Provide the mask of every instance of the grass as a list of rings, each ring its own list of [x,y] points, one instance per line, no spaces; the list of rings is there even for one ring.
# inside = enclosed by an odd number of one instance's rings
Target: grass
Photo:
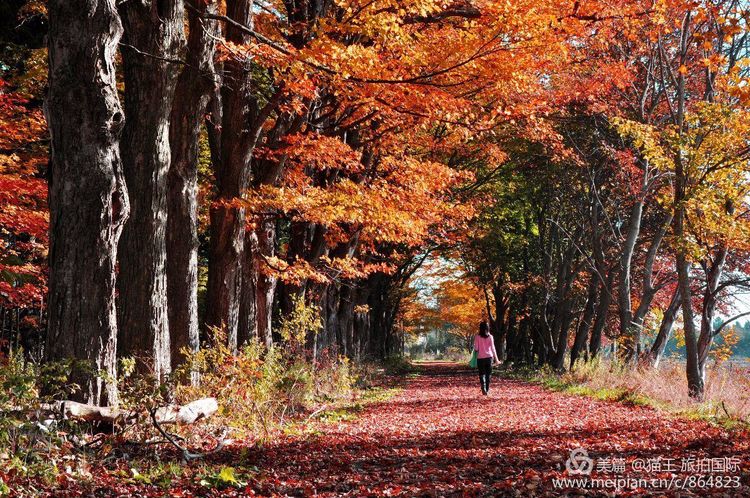
[[[525,368],[504,372],[503,376],[536,382],[552,390],[589,397],[603,401],[624,403],[634,406],[646,406],[687,418],[704,420],[726,428],[748,428],[750,424],[750,370],[730,364],[713,364],[707,371],[705,399],[697,401],[688,396],[683,365],[675,361],[664,361],[659,369],[646,368],[630,369],[608,361],[595,361],[578,364],[574,370],[561,374],[545,369],[540,370]]]
[[[318,418],[322,423],[336,423],[355,420],[360,412],[362,412],[368,405],[386,402],[401,392],[400,388],[373,387],[368,389],[361,391],[357,399],[338,407],[322,411]]]
[[[302,436],[315,436],[324,433],[320,425],[337,424],[356,420],[361,412],[369,405],[388,401],[397,395],[403,390],[399,387],[392,387],[373,386],[356,390],[356,395],[352,400],[339,402],[322,407],[319,412],[315,412],[307,419],[290,421],[283,427],[282,432],[287,435]]]

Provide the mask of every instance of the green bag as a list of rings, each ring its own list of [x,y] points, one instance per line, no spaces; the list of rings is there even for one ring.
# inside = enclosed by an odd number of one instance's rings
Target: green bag
[[[469,363],[469,366],[472,368],[477,368],[477,351],[475,350],[473,350]]]

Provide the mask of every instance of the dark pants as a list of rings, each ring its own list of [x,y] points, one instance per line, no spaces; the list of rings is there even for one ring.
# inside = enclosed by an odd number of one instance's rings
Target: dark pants
[[[477,366],[479,373],[481,388],[483,393],[488,392],[490,386],[490,382],[492,371],[492,358],[481,358],[477,360]]]

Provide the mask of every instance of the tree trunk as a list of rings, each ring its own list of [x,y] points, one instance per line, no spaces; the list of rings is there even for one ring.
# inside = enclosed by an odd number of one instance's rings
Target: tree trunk
[[[278,279],[271,275],[261,269],[265,262],[260,259],[256,254],[255,258],[257,271],[256,306],[257,333],[259,340],[269,346],[272,344],[272,327],[273,307]],[[272,256],[275,254],[275,221],[266,221],[263,228],[259,233],[259,250],[261,254]]]
[[[689,396],[699,399],[703,397],[704,390],[704,384],[699,365],[696,332],[692,299],[691,278],[692,263],[688,260],[688,251],[685,231],[687,190],[689,178],[686,170],[682,151],[678,151],[675,160],[675,190],[673,206],[675,222],[674,236],[677,242],[676,262],[683,317],[684,333],[686,348],[686,373]],[[677,101],[677,109],[675,121],[679,134],[683,133],[687,97],[685,76],[681,71],[677,76],[677,86],[675,90],[675,94]],[[680,60],[684,63],[687,58],[689,43],[689,29],[692,19],[692,12],[688,10],[683,19],[682,24],[680,46]]]
[[[556,348],[552,360],[552,366],[559,371],[564,371],[564,361],[567,350],[569,334],[570,329],[573,319],[572,307],[574,301],[572,297],[568,297],[562,306],[562,310],[559,333],[557,340]]]
[[[247,246],[248,253],[245,261],[248,267],[244,277],[251,282],[255,290],[249,298],[253,300],[252,304],[254,317],[253,329],[248,332],[252,337],[256,337],[259,341],[269,347],[273,344],[272,331],[273,305],[276,292],[277,278],[269,274],[265,258],[275,256],[276,220],[272,217],[258,217],[256,221],[257,226],[252,230],[248,231],[248,239],[252,239],[252,243]],[[244,290],[242,294],[248,294]]]
[[[631,300],[631,262],[640,230],[644,201],[639,199],[635,201],[631,209],[627,235],[621,254],[619,268],[618,306],[620,325],[620,337],[623,342],[623,351],[627,362],[634,361],[637,357],[637,347],[640,341],[640,327],[634,327],[632,322],[633,316]]]
[[[705,383],[705,372],[706,364],[712,343],[715,335],[713,323],[718,302],[719,285],[728,253],[727,246],[724,243],[716,252],[713,259],[707,267],[706,284],[704,291],[703,303],[701,317],[701,329],[697,344],[698,360],[698,367],[702,378]]]
[[[354,313],[354,290],[351,283],[346,283],[341,286],[340,293],[338,315],[338,320],[340,328],[339,342],[342,355],[353,358],[352,344],[352,336]]]
[[[558,370],[564,370],[564,359],[567,348],[569,335],[569,331],[573,318],[572,310],[575,298],[571,295],[571,288],[574,280],[581,268],[575,265],[574,259],[577,249],[575,244],[571,244],[564,254],[560,273],[558,277],[561,281],[561,286],[558,295],[555,317],[555,325],[554,336],[555,342],[551,351],[553,354],[550,359],[553,367]]]
[[[231,57],[224,64],[224,77],[226,84],[222,87],[221,100],[223,105],[220,147],[220,163],[214,165],[217,185],[217,198],[210,210],[211,233],[209,255],[209,273],[207,297],[206,325],[216,327],[222,327],[226,330],[228,344],[233,350],[237,349],[245,228],[245,209],[235,202],[244,197],[250,181],[250,163],[253,149],[260,129],[254,115],[256,101],[253,97],[252,69],[251,61]],[[229,0],[227,4],[227,17],[252,28],[253,12],[251,0]],[[226,40],[238,44],[250,43],[249,35],[230,24],[226,28]]]
[[[178,59],[184,44],[184,10],[181,0],[159,1],[126,2],[120,3],[125,35],[121,50],[125,88],[125,109],[126,119],[121,146],[125,178],[130,190],[131,215],[120,242],[118,292],[120,326],[119,355],[136,357],[139,371],[151,373],[161,382],[171,370],[171,356],[168,315],[166,261],[167,181],[171,157],[169,138],[170,117],[178,66],[165,60]]]
[[[670,212],[665,217],[661,223],[660,227],[652,240],[648,250],[643,270],[641,295],[638,307],[634,313],[632,319],[633,327],[638,327],[638,337],[640,338],[641,333],[646,316],[651,307],[651,304],[660,287],[654,285],[653,279],[654,275],[653,269],[659,247],[672,221],[673,216]]]
[[[682,309],[686,352],[686,373],[689,395],[694,398],[701,398],[704,390],[703,377],[700,370],[694,315],[692,306],[691,271],[691,265],[687,259],[686,250],[681,243],[677,245],[676,264],[678,276],[678,283]],[[685,208],[683,204],[685,196],[685,179],[680,159],[677,164],[675,203],[676,207],[675,222],[675,235],[678,241],[684,236],[684,228]]]
[[[171,163],[168,175],[167,259],[167,291],[173,367],[184,361],[183,350],[197,351],[199,347],[198,300],[198,228],[197,181],[200,132],[209,99],[209,92],[216,85],[213,60],[217,27],[214,21],[203,19],[191,11],[189,15],[189,32],[187,62],[178,78],[171,115],[170,130]],[[203,8],[210,13],[215,13],[215,3]]]
[[[573,345],[571,350],[570,361],[570,369],[572,370],[577,360],[581,354],[586,352],[586,345],[595,314],[599,283],[599,276],[593,271],[590,278],[587,298],[582,318],[578,325]]]
[[[505,321],[505,317],[507,310],[507,300],[503,294],[502,288],[498,285],[494,285],[493,288],[493,295],[495,302],[494,331],[497,352],[499,360],[502,361],[506,358],[507,344],[507,329]],[[491,319],[493,317],[489,315]]]
[[[612,296],[613,273],[610,271],[606,278],[605,282],[601,283],[598,305],[589,343],[589,356],[594,359],[599,353],[601,348],[603,333],[606,323]]]
[[[273,312],[273,305],[275,298],[278,278],[270,274],[266,258],[276,256],[277,221],[275,216],[263,215],[257,215],[249,232],[246,239],[252,243],[247,246],[245,262],[247,269],[244,273],[245,278],[254,287],[253,301],[252,305],[255,320],[253,326],[252,335],[267,346],[271,346],[273,342],[272,324]],[[282,157],[275,161],[253,160],[253,187],[258,188],[264,185],[274,185],[279,179],[285,166],[286,160]],[[281,134],[280,129],[285,127],[277,124],[274,130]],[[276,140],[276,135],[265,137],[271,141]]]
[[[254,266],[253,254],[258,252],[257,245],[258,247],[257,232],[254,230],[246,230],[245,237],[244,260],[242,266],[242,282],[241,284],[242,292],[240,296],[237,337],[237,344],[239,348],[250,340],[257,338],[257,330],[258,326],[257,317],[257,305],[256,300],[258,280],[258,272]]]
[[[46,112],[51,138],[51,155],[49,193],[50,227],[48,327],[46,347],[47,358],[51,361],[73,358],[89,364],[87,369],[75,368],[69,380],[82,386],[76,398],[97,405],[116,404],[117,398],[115,379],[117,332],[115,304],[115,270],[118,240],[129,211],[129,203],[118,148],[124,118],[116,90],[114,57],[122,29],[113,0],[52,0],[48,3],[49,21],[49,89]],[[97,370],[106,372],[107,378],[96,375]]]
[[[679,286],[677,286],[674,292],[668,308],[665,310],[659,330],[648,355],[648,360],[653,368],[658,368],[660,362],[669,339],[676,317],[681,305],[681,298],[679,290]]]

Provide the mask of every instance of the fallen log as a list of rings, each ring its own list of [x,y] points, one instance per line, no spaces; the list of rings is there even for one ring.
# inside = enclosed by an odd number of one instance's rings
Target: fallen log
[[[196,400],[182,406],[174,405],[158,408],[155,413],[156,421],[161,424],[172,424],[187,425],[192,424],[202,419],[207,418],[214,414],[218,411],[218,401],[214,398],[205,398]]]
[[[131,410],[123,410],[116,407],[101,407],[69,400],[65,400],[53,404],[45,405],[41,410],[56,413],[66,419],[90,422],[97,422],[111,424],[125,422],[135,419],[139,416],[139,412]],[[155,416],[158,423],[165,424],[189,425],[213,415],[218,411],[218,401],[214,398],[204,398],[182,405],[169,405],[155,409]]]
[[[66,400],[58,403],[57,411],[63,418],[68,419],[90,422],[101,422],[113,424],[117,422],[129,420],[137,416],[134,412],[120,409],[115,407],[101,407],[86,404],[70,400]]]

